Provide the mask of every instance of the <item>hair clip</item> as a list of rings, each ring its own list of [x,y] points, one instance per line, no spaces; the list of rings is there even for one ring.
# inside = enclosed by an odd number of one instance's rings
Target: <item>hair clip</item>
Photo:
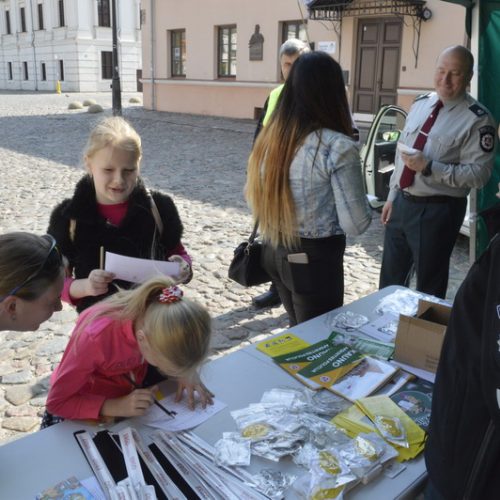
[[[183,291],[175,285],[173,286],[167,287],[163,289],[158,298],[159,303],[168,304],[174,303],[180,301],[183,295]]]

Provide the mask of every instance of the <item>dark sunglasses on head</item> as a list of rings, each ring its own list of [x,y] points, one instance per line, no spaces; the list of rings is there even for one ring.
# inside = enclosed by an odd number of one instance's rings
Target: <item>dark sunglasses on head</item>
[[[51,245],[46,257],[38,268],[31,274],[19,285],[18,285],[5,295],[0,298],[0,303],[6,298],[14,295],[42,272],[50,258],[54,250],[56,251],[59,257],[60,263],[62,261],[56,241],[51,234],[47,234],[41,237],[50,240]]]

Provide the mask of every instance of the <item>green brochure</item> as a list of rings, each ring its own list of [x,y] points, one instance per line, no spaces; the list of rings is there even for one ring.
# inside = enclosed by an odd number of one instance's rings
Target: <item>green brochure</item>
[[[322,386],[309,380],[297,376],[298,372],[316,360],[320,358],[331,349],[331,344],[329,340],[325,339],[300,350],[286,354],[274,357],[273,360],[289,373],[313,389],[320,389]]]
[[[333,331],[328,338],[328,340],[335,344],[347,344],[361,353],[382,359],[387,360],[392,357],[394,350],[394,344],[390,344],[370,339],[364,338],[355,333],[342,333]]]
[[[363,360],[364,355],[346,344],[330,344],[330,348],[326,351],[317,359],[309,364],[298,372],[298,376],[309,379],[325,388],[330,388],[334,383],[353,369]]]

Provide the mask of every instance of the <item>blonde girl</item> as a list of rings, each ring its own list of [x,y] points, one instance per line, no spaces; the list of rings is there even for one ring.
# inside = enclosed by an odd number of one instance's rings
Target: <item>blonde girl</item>
[[[61,310],[61,293],[63,285],[64,273],[63,262],[55,241],[50,235],[40,236],[24,232],[14,232],[0,235],[0,330],[25,331],[34,331],[55,312]]]
[[[121,288],[130,288],[130,283],[114,280],[114,275],[101,269],[100,249],[132,257],[177,261],[181,269],[175,280],[186,283],[191,279],[191,260],[181,242],[183,228],[176,206],[170,197],[162,193],[148,191],[139,176],[142,153],[141,139],[132,126],[121,117],[110,117],[99,122],[92,131],[85,149],[84,161],[87,174],[77,183],[73,196],[56,206],[51,215],[48,232],[56,238],[63,254],[68,258],[72,276],[65,281],[62,299],[75,305],[79,312]]]
[[[212,395],[199,379],[198,370],[205,359],[209,349],[211,322],[208,312],[200,305],[184,297],[182,292],[171,279],[162,277],[152,279],[137,288],[121,291],[109,298],[93,306],[81,314],[59,365],[53,373],[47,401],[47,410],[42,427],[54,422],[53,416],[65,419],[99,419],[103,417],[130,417],[142,415],[153,404],[155,387],[143,388],[148,365],[154,366],[166,377],[178,379],[177,401],[186,396],[190,406],[194,408],[196,392],[203,407],[212,402]]]

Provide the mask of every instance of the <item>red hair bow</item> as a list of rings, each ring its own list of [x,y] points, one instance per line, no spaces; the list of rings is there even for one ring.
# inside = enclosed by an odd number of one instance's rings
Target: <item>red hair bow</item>
[[[164,288],[160,294],[158,298],[158,302],[165,304],[169,304],[177,302],[181,300],[183,293],[181,289],[176,286],[169,286],[171,287]]]

